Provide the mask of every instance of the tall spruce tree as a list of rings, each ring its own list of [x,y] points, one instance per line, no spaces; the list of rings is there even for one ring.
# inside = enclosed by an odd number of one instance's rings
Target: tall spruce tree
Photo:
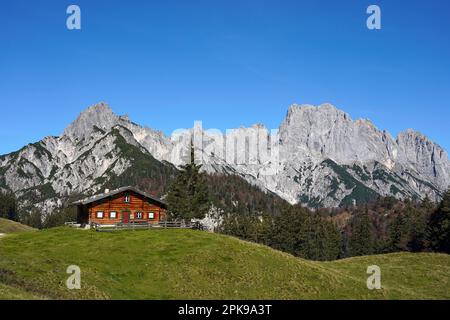
[[[408,227],[408,221],[406,217],[406,212],[398,212],[391,224],[389,226],[389,251],[394,252],[407,250],[407,246],[409,238]]]
[[[194,149],[192,141],[191,140],[190,153],[190,162],[182,166],[176,178],[171,185],[166,199],[170,216],[175,219],[182,219],[189,222],[192,219],[203,219],[209,209],[210,205],[206,180],[204,174],[200,172],[201,165],[195,164]]]
[[[341,234],[333,223],[325,220],[316,214],[298,206],[292,207],[284,207],[281,214],[275,217],[264,238],[266,244],[276,249],[287,252],[299,257],[315,260],[333,260],[338,258],[340,254],[341,242]]]
[[[362,212],[356,213],[353,217],[351,223],[351,234],[348,245],[348,254],[351,256],[358,256],[372,254],[374,249],[374,238],[372,230],[372,224],[369,218],[368,211],[367,209]]]
[[[450,253],[450,190],[444,194],[443,199],[440,204],[437,210],[433,212],[430,218],[428,232],[428,237],[430,244],[432,250],[442,252]]]
[[[17,207],[16,198],[15,198],[14,194],[13,194],[9,192],[4,192],[0,191],[0,217],[3,218],[11,220],[18,221]]]
[[[409,214],[408,218],[409,232],[409,241],[407,245],[408,251],[418,252],[424,250],[426,246],[426,233],[430,214],[433,210],[433,203],[426,197],[421,204],[412,210],[407,211]]]
[[[42,213],[39,208],[34,207],[29,210],[20,212],[19,214],[20,218],[20,223],[25,224],[34,228],[41,229],[43,228],[43,217]]]

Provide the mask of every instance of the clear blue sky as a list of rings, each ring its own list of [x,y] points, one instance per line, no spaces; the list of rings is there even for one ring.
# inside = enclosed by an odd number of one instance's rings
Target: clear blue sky
[[[369,118],[381,129],[387,129],[393,134],[411,127],[424,133],[450,151],[450,1],[348,0],[339,1],[187,0],[172,1],[66,0],[1,0],[0,5],[0,105],[1,111],[0,154],[10,152],[48,135],[58,135],[86,106],[105,100],[117,114],[128,114],[133,121],[170,133],[175,129],[193,126],[193,120],[202,120],[204,127],[226,129],[260,122],[271,128],[278,128],[290,104],[329,102],[346,111],[354,118]],[[382,9],[382,30],[372,32],[366,28],[366,7],[377,3]],[[80,5],[82,13],[82,31],[66,30],[66,7],[71,4]]]

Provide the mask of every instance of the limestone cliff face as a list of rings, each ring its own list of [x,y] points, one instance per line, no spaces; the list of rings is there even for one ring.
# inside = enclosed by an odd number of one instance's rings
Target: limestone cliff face
[[[118,116],[103,102],[84,110],[75,121],[69,125],[60,137],[47,137],[18,151],[0,157],[0,188],[11,190],[30,203],[37,203],[47,211],[61,205],[61,198],[74,193],[90,193],[99,191],[112,177],[116,177],[136,165],[134,157],[122,150],[133,145],[133,150],[159,162],[179,166],[188,160],[190,142],[193,134],[196,150],[196,160],[201,162],[206,172],[239,175],[262,189],[274,192],[292,203],[302,203],[311,207],[330,207],[367,201],[381,195],[390,195],[400,198],[422,198],[426,196],[439,201],[442,192],[450,186],[450,164],[447,153],[439,146],[421,134],[412,130],[402,133],[395,139],[387,132],[378,130],[369,120],[352,120],[349,115],[328,103],[320,106],[302,105],[293,105],[289,108],[285,119],[277,132],[270,132],[262,125],[230,130],[225,134],[196,127],[186,131],[178,131],[168,137],[161,132],[131,122],[126,116]]]
[[[326,206],[330,207],[368,201],[379,196],[394,196],[398,198],[422,198],[426,196],[437,201],[443,191],[450,186],[450,172],[448,156],[443,149],[419,133],[409,130],[395,139],[387,132],[378,130],[370,120],[352,120],[349,115],[329,104],[319,106],[303,105],[294,105],[289,108],[287,115],[276,134],[270,133],[264,127],[259,125],[248,128],[241,128],[230,131],[222,139],[229,144],[236,140],[235,147],[246,161],[237,161],[237,157],[224,156],[211,158],[205,157],[205,170],[212,172],[234,172],[243,176],[249,181],[275,193],[292,203],[302,203],[312,207]],[[255,140],[259,143],[267,141],[267,145],[277,157],[263,157],[258,151]],[[248,141],[246,146],[243,142],[245,137]]]
[[[450,164],[447,152],[420,133],[410,129],[403,133],[400,133],[396,141],[401,154],[400,163],[404,165],[405,168],[415,171],[426,180],[431,182],[436,185],[439,189],[443,190],[449,187],[450,181]]]
[[[354,191],[346,195],[350,189],[341,183],[344,179],[335,173],[322,178],[317,178],[317,171],[325,170],[321,165],[326,160],[330,160],[340,167],[341,174],[349,175],[363,185],[381,195],[393,195],[400,198],[422,197],[427,196],[436,200],[440,198],[440,193],[450,186],[450,172],[448,155],[442,148],[421,134],[410,130],[400,134],[395,141],[388,132],[379,130],[368,120],[352,120],[349,115],[329,104],[325,104],[317,107],[308,105],[294,105],[290,107],[286,118],[280,128],[280,150],[285,168],[292,173],[280,177],[283,185],[290,184],[290,175],[301,181],[301,186],[297,188],[293,186],[283,191],[291,194],[291,201],[316,202],[338,205],[339,201],[362,200],[354,194],[355,183],[348,183]],[[318,192],[308,188],[308,184],[315,185]],[[332,191],[324,198],[323,192]],[[290,192],[292,188],[297,189],[297,193]],[[304,173],[296,176],[295,171]],[[337,193],[331,185],[337,186]],[[311,167],[315,172],[309,173]],[[304,181],[305,172],[308,177]],[[336,196],[338,192],[342,196]]]
[[[280,135],[281,143],[287,157],[293,157],[314,162],[330,159],[340,164],[350,164],[356,162],[363,162],[378,161],[389,166],[397,151],[397,147],[389,133],[379,131],[369,120],[361,120],[353,121],[348,114],[327,103],[318,107],[307,105],[303,106],[295,105],[290,107],[286,118],[280,129]]]

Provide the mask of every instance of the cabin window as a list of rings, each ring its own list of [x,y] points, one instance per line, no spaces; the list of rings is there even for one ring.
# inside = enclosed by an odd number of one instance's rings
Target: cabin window
[[[149,212],[148,215],[148,219],[154,219],[154,212]]]
[[[136,212],[136,219],[142,219],[142,212]]]
[[[129,203],[130,201],[130,196],[129,195],[125,195],[124,200],[125,203]]]
[[[117,217],[117,212],[113,211],[111,211],[110,214],[110,219],[116,219]]]
[[[101,219],[103,218],[104,214],[102,211],[97,211],[96,214],[96,218]]]

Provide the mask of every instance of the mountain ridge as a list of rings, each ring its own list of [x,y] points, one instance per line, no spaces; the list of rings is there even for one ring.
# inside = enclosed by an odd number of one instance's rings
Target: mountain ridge
[[[353,119],[345,112],[328,103],[317,106],[293,104],[289,108],[277,132],[270,132],[262,123],[230,130],[225,134],[212,130],[204,130],[198,123],[191,129],[175,132],[169,137],[162,132],[138,125],[125,116],[116,115],[106,103],[102,102],[88,107],[68,126],[60,136],[49,136],[9,154],[0,156],[0,187],[15,192],[20,197],[31,192],[38,199],[41,207],[48,211],[64,204],[61,198],[76,193],[97,193],[111,180],[119,181],[127,179],[116,179],[134,167],[142,167],[135,163],[135,158],[143,157],[140,163],[152,164],[152,169],[174,175],[170,165],[176,167],[188,162],[191,137],[195,139],[196,159],[203,164],[203,170],[210,174],[235,174],[264,190],[272,192],[293,204],[299,203],[312,207],[334,207],[368,201],[379,196],[394,196],[401,199],[420,199],[426,197],[438,202],[444,190],[450,186],[450,164],[446,151],[421,133],[410,129],[399,133],[395,139],[386,130],[380,131],[369,119]],[[121,154],[118,138],[122,147],[134,146],[133,156]],[[157,173],[145,171],[147,175],[156,177]],[[159,177],[160,184],[168,179]],[[35,204],[36,200],[27,200],[29,204]]]

